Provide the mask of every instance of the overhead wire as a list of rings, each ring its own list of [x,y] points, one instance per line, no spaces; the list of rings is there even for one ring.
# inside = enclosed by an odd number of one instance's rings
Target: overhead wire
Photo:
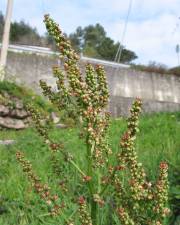
[[[128,23],[129,21],[129,17],[131,12],[133,1],[134,0],[129,0],[129,2],[127,14],[125,21],[124,27],[122,35],[121,42],[120,41],[119,45],[114,61],[118,63],[120,62],[122,54],[124,39],[125,41],[125,37],[127,30]]]

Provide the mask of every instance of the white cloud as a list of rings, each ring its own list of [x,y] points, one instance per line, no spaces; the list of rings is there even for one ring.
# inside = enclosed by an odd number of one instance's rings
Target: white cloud
[[[180,1],[178,0],[132,0],[132,5],[131,16],[133,19],[142,18],[146,18],[150,16],[154,16],[160,13],[172,13],[177,14],[179,13]],[[101,15],[102,13],[107,17],[110,15],[115,17],[116,19],[118,15],[120,19],[123,16],[126,15],[130,0],[125,1],[123,0],[110,0],[112,1],[104,0],[91,0],[87,1],[83,1],[86,2],[88,6],[88,10],[91,10],[92,14],[96,12]]]
[[[178,12],[178,8],[180,4],[179,0],[148,0],[150,1],[144,0],[133,0],[134,4],[134,8],[137,10],[141,9],[139,10],[142,12],[144,12],[147,16],[149,12],[156,14],[161,12],[162,13],[169,12],[174,13]]]
[[[178,29],[174,35],[172,31],[177,20],[176,16],[169,14],[164,14],[156,18],[152,18],[142,21],[130,21],[128,25],[127,31],[124,43],[127,47],[127,48],[131,49],[135,51],[139,57],[139,61],[146,63],[153,60],[166,64],[168,64],[171,66],[176,65],[175,45],[180,42],[180,32]],[[110,24],[107,27],[108,31],[115,40],[121,40],[122,32],[124,24],[124,20],[120,22],[112,24]]]

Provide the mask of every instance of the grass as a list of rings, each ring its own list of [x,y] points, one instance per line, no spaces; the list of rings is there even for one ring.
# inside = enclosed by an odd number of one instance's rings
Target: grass
[[[52,179],[52,174],[50,158],[50,154],[42,140],[32,128],[22,131],[7,131],[9,130],[0,131],[0,139],[15,139],[17,144],[10,146],[0,146],[0,225],[37,225],[41,224],[48,225],[64,224],[63,214],[58,218],[52,218],[47,215],[47,209],[45,205],[40,203],[41,200],[31,191],[31,187],[23,173],[15,158],[15,154],[17,150],[22,150],[26,156],[33,164],[33,168],[40,177],[52,187],[52,192],[59,188],[57,185],[58,179]],[[180,166],[180,137],[180,113],[160,113],[158,114],[142,116],[140,122],[140,131],[136,143],[139,159],[143,164],[150,178],[154,180],[157,175],[157,171],[159,162],[166,159],[170,164],[170,174],[169,179],[172,180],[172,175],[171,171],[172,165]],[[56,129],[51,132],[52,138],[57,141],[63,141],[66,150],[67,148],[73,155],[75,159],[83,170],[86,166],[84,162],[85,146],[83,145],[83,141],[78,138],[78,128],[71,128],[67,129]],[[126,122],[122,119],[111,120],[111,123],[109,134],[110,138],[109,139],[113,152],[119,151],[119,141],[122,134],[126,128]],[[80,195],[87,190],[76,182],[78,176],[75,170],[62,164],[63,174],[64,177],[67,172],[70,176],[69,184],[70,196],[72,202],[76,200],[72,198],[73,193]],[[77,210],[74,205],[69,202],[59,189],[60,196],[67,205],[67,215],[70,217]]]
[[[44,98],[39,95],[37,95],[31,90],[25,87],[21,86],[18,85],[12,82],[6,81],[2,81],[4,82],[0,82],[0,102],[3,101],[4,98],[2,97],[6,91],[10,96],[16,97],[22,100],[25,106],[26,105],[29,103],[33,103],[34,106],[38,109],[45,113],[49,112],[49,113],[56,110],[49,102],[44,100]]]

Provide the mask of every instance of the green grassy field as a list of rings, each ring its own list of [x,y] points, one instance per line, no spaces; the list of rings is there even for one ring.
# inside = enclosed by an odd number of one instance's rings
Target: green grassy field
[[[50,225],[58,225],[63,224],[63,215],[58,218],[52,218],[47,215],[47,207],[39,202],[42,201],[31,191],[31,187],[16,160],[15,154],[17,150],[23,151],[28,159],[33,163],[33,168],[40,177],[52,187],[52,190],[59,190],[60,195],[66,204],[67,203],[68,216],[70,216],[77,210],[73,204],[67,202],[70,202],[65,195],[61,193],[59,187],[57,185],[58,179],[52,179],[52,172],[50,159],[50,154],[46,146],[42,140],[32,128],[22,131],[0,131],[0,139],[16,139],[16,144],[9,146],[0,146],[0,225],[37,225],[41,224]],[[140,132],[137,138],[136,145],[139,159],[144,165],[146,171],[150,178],[154,180],[157,175],[158,163],[163,160],[168,161],[170,166],[169,177],[170,181],[173,179],[172,170],[180,165],[180,113],[163,113],[147,116],[142,116],[140,122]],[[68,128],[70,129],[53,130],[51,133],[52,138],[57,141],[64,143],[65,148],[72,153],[75,159],[82,169],[86,166],[84,162],[85,147],[82,140],[78,139],[78,128]],[[126,122],[122,119],[118,119],[116,120],[112,120],[109,132],[109,141],[113,152],[119,151],[119,141],[122,134],[126,128]],[[70,177],[69,184],[69,195],[72,201],[73,201],[71,193],[75,193],[79,194],[86,191],[80,186],[76,182],[78,174],[68,166],[62,164],[63,174],[69,173]]]

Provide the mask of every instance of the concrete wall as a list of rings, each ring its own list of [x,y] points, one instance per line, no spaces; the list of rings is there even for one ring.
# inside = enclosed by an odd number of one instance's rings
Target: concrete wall
[[[115,68],[106,66],[105,69],[107,74],[107,78],[110,92],[110,98],[109,109],[113,116],[127,115],[127,112],[131,105],[131,104],[135,97],[139,97],[143,99],[144,104],[143,108],[144,112],[174,111],[180,110],[180,77],[172,75],[163,75],[159,74],[142,72],[133,70],[126,68]],[[49,84],[55,87],[55,81],[52,75],[52,66],[58,64],[58,59],[54,56],[45,56],[33,54],[15,53],[9,53],[8,57],[7,66],[7,79],[12,80],[18,83],[21,83],[33,89],[40,94],[40,89],[38,83],[40,79],[46,80]]]
[[[53,65],[57,65],[58,62],[57,57],[51,55],[49,56],[43,56],[34,54],[22,53],[16,53],[10,52],[9,54],[8,52],[7,63],[7,67],[6,72],[7,70],[7,74],[6,78],[9,80],[12,80],[19,84],[22,84],[34,90],[40,94],[41,90],[39,86],[39,80],[42,79],[47,81],[50,85],[55,86],[55,80],[52,76],[52,67]]]
[[[126,114],[126,111],[130,106],[134,98],[138,97],[142,98],[144,103],[143,108],[145,112],[173,111],[177,111],[180,110],[180,77],[172,75],[164,75],[152,73],[143,72],[134,70],[121,68],[117,69],[110,68],[106,68],[107,73],[107,77],[110,91],[111,98],[110,105],[110,110],[113,115],[117,116],[121,114]]]

